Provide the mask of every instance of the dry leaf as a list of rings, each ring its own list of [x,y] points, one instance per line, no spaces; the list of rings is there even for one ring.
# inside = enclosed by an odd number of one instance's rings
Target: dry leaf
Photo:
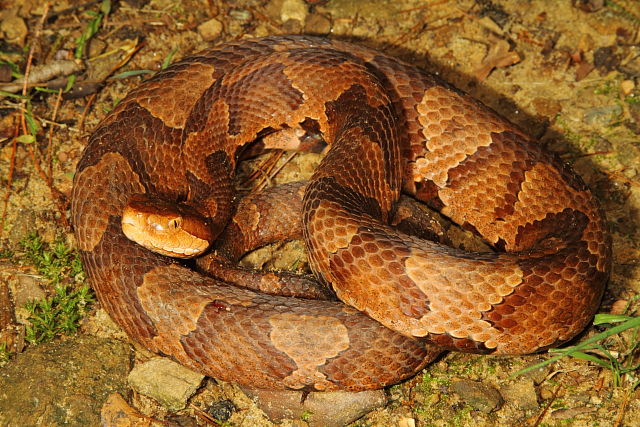
[[[481,66],[477,68],[474,74],[479,81],[482,81],[487,78],[493,69],[497,68],[506,67],[514,64],[520,62],[521,58],[516,51],[510,51],[511,48],[509,44],[506,40],[500,40],[491,46],[487,55],[482,62]]]
[[[152,419],[145,416],[132,407],[123,399],[121,395],[117,393],[113,393],[108,398],[101,410],[101,425],[104,427],[146,427],[151,426]]]

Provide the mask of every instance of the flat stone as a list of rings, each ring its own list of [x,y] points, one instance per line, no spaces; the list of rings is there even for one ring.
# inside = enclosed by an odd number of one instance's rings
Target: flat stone
[[[487,384],[469,380],[456,380],[452,382],[452,388],[469,406],[484,413],[489,413],[500,408],[504,402],[504,401],[497,389]]]
[[[129,345],[118,341],[87,336],[69,338],[64,341],[56,341],[31,347],[25,352],[18,355],[0,370],[0,426],[50,425],[81,426],[100,425],[100,410],[110,394],[114,392],[127,394],[126,377],[130,367],[131,349]]]
[[[129,374],[128,379],[129,385],[138,392],[154,399],[167,408],[176,411],[185,408],[188,400],[195,392],[199,387],[204,377],[202,374],[193,371],[178,364],[167,358],[158,357],[141,364],[136,365]]]
[[[350,423],[370,412],[387,404],[387,398],[384,390],[373,390],[361,392],[311,392],[302,403],[302,392],[296,391],[282,391],[262,390],[240,387],[244,392],[255,401],[258,407],[274,422],[278,422],[284,419],[304,420],[312,427],[339,427]]]
[[[501,393],[506,401],[524,410],[536,410],[539,406],[533,379],[523,378],[512,385],[508,385],[501,388]]]

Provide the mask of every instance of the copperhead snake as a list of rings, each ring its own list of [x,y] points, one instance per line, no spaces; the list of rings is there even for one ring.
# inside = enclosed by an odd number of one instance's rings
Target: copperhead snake
[[[415,374],[442,349],[501,354],[520,354],[534,352],[570,340],[588,324],[598,306],[611,268],[611,243],[601,208],[581,179],[553,154],[481,103],[424,71],[371,49],[343,42],[304,36],[277,36],[226,43],[182,60],[143,83],[116,106],[93,132],[76,171],[72,199],[72,218],[83,263],[102,306],[133,340],[209,376],[258,388],[314,391],[374,389],[389,385]],[[302,223],[312,271],[343,301],[319,301],[268,295],[224,283],[190,270],[184,262],[155,254],[128,240],[121,230],[121,215],[131,198],[148,193],[186,205],[208,217],[213,236],[219,233],[233,213],[233,175],[240,153],[252,140],[290,140],[293,132],[322,135],[331,147],[304,191]],[[465,252],[398,232],[387,225],[401,191],[438,209],[453,221],[478,233],[497,249],[491,253]]]

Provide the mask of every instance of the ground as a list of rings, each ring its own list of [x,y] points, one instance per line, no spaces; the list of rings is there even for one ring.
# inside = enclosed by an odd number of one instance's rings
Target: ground
[[[163,66],[204,47],[240,38],[287,33],[307,33],[360,42],[432,71],[489,105],[557,152],[584,178],[604,207],[612,231],[614,248],[614,270],[599,312],[635,316],[640,288],[640,194],[638,162],[640,155],[640,8],[637,1],[413,0],[305,0],[194,0],[60,1],[49,7],[35,0],[0,0],[0,91],[0,114],[0,184],[2,189],[0,243],[0,377],[0,381],[16,384],[21,376],[32,378],[52,369],[29,367],[28,359],[63,366],[72,356],[52,346],[79,339],[82,346],[92,345],[94,336],[108,341],[107,349],[125,338],[81,288],[85,277],[73,265],[73,241],[68,204],[75,167],[92,129],[127,92]],[[355,425],[577,425],[640,425],[640,395],[636,370],[624,371],[636,362],[637,327],[600,343],[605,347],[590,353],[591,361],[570,357],[524,375],[512,376],[516,371],[549,358],[547,354],[507,358],[446,354],[413,379],[389,389],[390,404],[359,419]],[[100,393],[91,392],[83,382],[63,397],[97,395],[101,400],[82,409],[95,412],[95,420],[109,393],[118,392],[150,419],[185,425],[213,423],[214,417],[231,425],[271,424],[235,387],[207,380],[185,410],[173,412],[122,384],[103,385]],[[34,344],[47,339],[34,335],[34,308],[25,309],[25,302],[54,296],[56,286],[69,286],[69,293],[54,300],[82,315],[78,336],[70,338],[76,327],[62,328],[52,344]],[[31,76],[46,90],[28,90],[22,98],[22,85],[8,82],[24,73],[29,63]],[[25,410],[0,419],[0,424],[25,425],[33,420]],[[308,173],[307,162],[287,164],[288,173],[298,176]],[[576,342],[583,341],[607,329],[607,324],[588,329]],[[0,412],[13,405],[7,393],[0,392]],[[65,413],[65,422],[80,425],[87,420],[73,417],[73,411]],[[136,348],[134,361],[141,362],[152,356]],[[212,411],[228,400],[230,411]],[[608,370],[606,351],[617,361]],[[287,423],[303,426],[308,416]],[[291,265],[291,257],[280,256],[284,265]],[[132,355],[122,355],[124,365]],[[72,87],[68,75],[76,76]]]

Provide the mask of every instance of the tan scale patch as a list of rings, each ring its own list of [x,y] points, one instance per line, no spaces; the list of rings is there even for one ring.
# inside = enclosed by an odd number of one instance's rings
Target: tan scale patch
[[[245,307],[253,305],[253,292],[240,289],[212,286],[216,281],[197,274],[183,267],[175,265],[156,267],[144,275],[143,282],[137,289],[138,298],[145,312],[152,320],[158,332],[157,342],[158,348],[167,353],[179,358],[185,355],[180,342],[180,338],[196,329],[198,320],[207,305],[214,301],[219,301],[221,306],[226,305],[228,311],[234,306],[241,306]]]
[[[318,368],[325,364],[327,360],[336,357],[339,353],[348,349],[350,345],[348,330],[339,319],[328,316],[322,316],[302,315],[290,313],[281,313],[270,317],[269,322],[272,328],[270,338],[275,348],[287,354],[296,364],[298,369],[283,380],[286,385],[293,388],[301,388],[307,385],[312,385],[321,390],[331,385],[326,379],[325,375],[319,372]]]
[[[253,203],[249,206],[245,206],[245,208],[239,211],[233,219],[234,222],[242,226],[243,230],[246,225],[250,225],[250,230],[255,231],[258,226],[260,221],[261,213],[259,209],[255,203]]]
[[[265,273],[260,279],[260,289],[264,292],[277,292],[281,289],[283,284],[278,275],[271,273]]]
[[[359,225],[348,215],[342,214],[342,208],[336,203],[323,200],[318,207],[311,221],[314,225],[316,233],[310,237],[316,242],[315,249],[327,253],[336,253],[338,249],[343,249],[348,247],[353,237],[359,233]]]
[[[192,294],[192,289],[185,291],[172,287],[168,280],[186,282],[193,279],[193,273],[189,274],[180,267],[173,266],[158,267],[145,274],[142,285],[137,288],[137,293],[143,307],[158,329],[164,334],[168,334],[177,338],[194,330],[198,319],[202,313],[206,305],[212,301],[211,295],[199,294]],[[166,304],[160,304],[156,302],[169,292],[172,296],[173,301],[177,303],[188,300],[189,304],[181,304],[180,312],[168,310]]]
[[[127,160],[120,153],[106,153],[97,164],[86,168],[77,175],[73,190],[72,200],[75,207],[71,210],[74,214],[73,222],[76,228],[79,248],[84,251],[91,251],[100,241],[108,225],[110,216],[121,216],[131,194],[140,193],[145,191],[138,176],[133,170]],[[112,183],[118,183],[117,187]]]
[[[481,146],[489,146],[492,142],[491,133],[506,131],[505,123],[490,112],[481,108],[468,97],[464,97],[441,86],[434,86],[426,90],[422,99],[416,108],[428,151],[415,161],[414,178],[416,182],[426,179],[432,181],[441,188],[446,185],[449,170],[456,167],[468,156],[472,154]]]
[[[522,272],[518,266],[507,258],[497,262],[463,259],[444,254],[423,252],[409,257],[405,260],[406,275],[429,297],[430,312],[414,322],[410,332],[415,336],[424,336],[429,333],[438,334],[447,333],[456,338],[468,338],[485,344],[489,348],[496,343],[487,344],[487,340],[495,339],[501,334],[482,318],[482,313],[491,309],[491,304],[500,304],[504,297],[512,293],[516,287],[522,283]],[[491,274],[474,274],[488,268],[492,270]],[[483,295],[480,300],[476,295]]]
[[[137,92],[136,101],[155,117],[163,121],[166,126],[177,128],[183,127],[192,108],[204,92],[208,88],[214,83],[213,75],[215,67],[205,64],[195,63],[180,71],[170,78],[165,78],[156,85],[149,84],[145,86],[143,90]]]
[[[516,246],[519,227],[527,225],[536,220],[543,220],[547,215],[561,212],[566,208],[571,208],[585,213],[590,216],[592,220],[597,220],[597,213],[588,208],[591,196],[585,192],[578,192],[565,183],[557,170],[544,163],[538,163],[524,173],[524,178],[518,195],[518,199],[514,204],[514,213],[503,216],[503,220],[497,221],[483,209],[477,209],[470,205],[469,200],[450,188],[442,188],[438,194],[444,205],[442,213],[458,224],[469,223],[489,242],[496,243],[501,237],[505,242],[507,250],[519,250]]]

